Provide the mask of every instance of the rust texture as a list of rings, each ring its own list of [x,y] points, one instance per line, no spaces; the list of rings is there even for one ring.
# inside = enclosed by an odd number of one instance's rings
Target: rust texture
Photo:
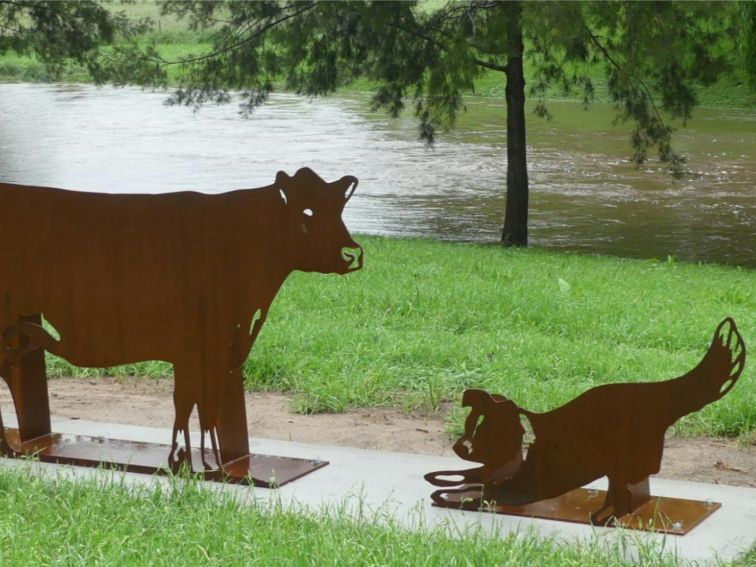
[[[208,471],[249,456],[243,389],[242,367],[267,317],[271,303],[288,275],[294,271],[346,274],[362,267],[362,250],[345,227],[341,215],[358,182],[350,175],[328,184],[307,167],[290,176],[280,171],[271,186],[212,195],[193,192],[158,194],[102,194],[0,183],[4,237],[0,243],[0,333],[0,372],[10,388],[19,422],[20,444],[51,433],[44,360],[45,350],[81,367],[106,367],[148,360],[163,360],[173,364],[175,419],[167,460],[170,469],[192,464],[188,422],[195,407],[201,427],[200,461]],[[2,431],[1,450],[8,456],[21,451]],[[55,330],[50,332],[42,326],[42,318]]]
[[[519,506],[513,506],[482,500],[480,490],[472,488],[467,492],[457,492],[447,495],[441,506],[471,511],[483,511],[525,517],[546,519],[585,524],[593,524],[591,513],[601,507],[607,495],[606,491],[582,488],[574,489],[561,496]],[[700,501],[663,497],[652,497],[620,519],[613,519],[613,525],[628,529],[652,531],[674,535],[685,535],[721,507],[720,503],[709,501]]]
[[[25,442],[20,440],[19,429],[7,427],[5,431],[9,444],[14,447],[18,454],[32,456],[39,461],[87,467],[104,467],[129,472],[148,474],[166,474],[169,470],[166,466],[166,457],[170,450],[170,445],[69,434],[50,433]],[[327,461],[258,454],[252,454],[224,463],[222,468],[207,470],[203,468],[203,456],[197,447],[190,450],[192,469],[205,480],[268,487],[279,487],[327,465]],[[210,451],[206,450],[205,460],[212,458]]]
[[[529,412],[503,396],[473,389],[464,392],[462,405],[470,408],[463,435],[452,448],[459,457],[483,465],[465,470],[436,471],[425,475],[427,482],[445,489],[435,491],[431,497],[438,506],[459,507],[466,499],[503,507],[525,507],[544,500],[560,497],[606,475],[610,484],[601,505],[593,505],[576,520],[604,525],[632,514],[650,501],[649,477],[660,469],[666,430],[679,419],[717,400],[731,390],[743,371],[746,354],[744,342],[733,320],[728,317],[718,325],[707,353],[694,369],[680,377],[669,381],[608,384],[591,389],[564,405],[546,413]],[[523,456],[524,420],[530,424],[534,437]]]

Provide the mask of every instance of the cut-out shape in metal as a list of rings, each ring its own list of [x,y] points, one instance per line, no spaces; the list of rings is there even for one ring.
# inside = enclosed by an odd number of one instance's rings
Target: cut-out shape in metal
[[[426,474],[425,479],[433,485],[446,488],[434,492],[431,497],[437,506],[471,509],[491,509],[503,513],[605,525],[610,524],[684,534],[717,508],[719,504],[652,498],[649,488],[649,476],[660,470],[665,432],[677,420],[717,400],[730,391],[743,371],[746,354],[745,344],[732,319],[728,317],[718,325],[708,351],[697,367],[679,378],[662,382],[606,384],[591,389],[564,405],[548,412],[536,413],[525,410],[503,396],[473,389],[464,392],[462,405],[471,409],[465,423],[464,435],[453,445],[454,452],[463,459],[483,466],[458,471],[446,470]],[[609,485],[607,493],[579,488],[606,475]],[[523,455],[524,419],[529,423],[535,437]]]
[[[362,250],[346,229],[341,214],[359,182],[349,175],[328,184],[307,167],[290,176],[280,171],[270,186],[211,195],[193,192],[158,194],[101,194],[0,183],[4,238],[0,242],[0,373],[10,388],[19,422],[18,434],[1,430],[0,449],[7,457],[28,453],[34,447],[46,447],[39,456],[62,462],[103,461],[92,451],[80,454],[89,441],[74,451],[75,441],[52,436],[44,360],[44,349],[81,367],[106,367],[148,360],[163,360],[173,364],[175,418],[171,442],[164,459],[173,471],[198,460],[209,478],[228,468],[249,471],[236,465],[250,461],[245,411],[242,367],[267,317],[271,303],[287,276],[294,271],[346,274],[362,267]],[[199,452],[191,450],[188,419],[196,407],[202,433]],[[55,329],[55,338],[42,325],[42,318]],[[109,463],[127,467],[128,462],[104,459]],[[279,464],[275,484],[283,484]],[[150,468],[160,468],[153,458]]]

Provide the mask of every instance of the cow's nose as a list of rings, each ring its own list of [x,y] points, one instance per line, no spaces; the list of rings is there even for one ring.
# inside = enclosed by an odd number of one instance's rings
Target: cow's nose
[[[342,257],[345,261],[349,263],[348,270],[356,270],[362,267],[363,256],[363,252],[360,246],[354,247],[346,247],[342,248],[341,253]]]

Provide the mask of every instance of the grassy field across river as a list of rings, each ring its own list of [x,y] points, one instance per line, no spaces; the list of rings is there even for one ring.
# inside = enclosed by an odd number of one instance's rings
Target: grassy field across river
[[[92,79],[84,68],[75,64],[68,64],[59,76],[50,74],[47,68],[33,56],[20,55],[10,52],[0,56],[0,81],[11,82],[91,83]],[[733,109],[753,110],[756,100],[756,94],[747,85],[741,73],[736,72],[724,76],[712,85],[698,88],[697,95],[701,107]],[[140,43],[154,45],[160,55],[168,61],[176,61],[182,58],[196,56],[210,50],[211,46],[207,37],[198,35],[188,42],[186,38],[190,32],[178,34],[150,34]],[[475,95],[504,99],[505,82],[499,73],[485,72],[475,83]],[[601,67],[595,65],[589,73],[595,86],[595,103],[610,102],[606,88],[606,81]],[[553,87],[547,91],[547,100],[583,100],[580,92],[564,93],[559,88]],[[372,91],[376,85],[365,79],[360,79],[344,87],[343,91]],[[169,82],[174,85],[178,80],[179,66],[173,66],[168,69]],[[533,71],[527,67],[528,81],[532,82]],[[285,90],[282,84],[277,84],[277,91]]]
[[[672,260],[637,260],[420,240],[359,236],[366,253],[365,269],[346,276],[295,273],[287,280],[272,307],[267,322],[246,365],[247,385],[252,390],[278,390],[295,393],[296,412],[339,412],[350,406],[392,405],[415,411],[434,413],[454,402],[450,425],[458,432],[464,412],[456,407],[465,388],[481,388],[503,394],[529,410],[544,411],[564,403],[589,388],[603,383],[670,379],[695,367],[708,347],[715,327],[726,315],[736,319],[747,345],[756,345],[756,272],[736,267],[679,263]],[[680,421],[676,434],[749,437],[756,431],[756,389],[751,362],[734,389],[721,400]],[[107,374],[124,375],[170,376],[170,367],[163,363],[146,363],[107,370]],[[59,359],[50,359],[51,375],[103,375],[102,369],[74,369]]]
[[[200,31],[189,29],[189,22],[172,15],[161,15],[159,3],[150,0],[142,0],[125,4],[119,2],[111,4],[112,12],[125,14],[134,21],[149,18],[153,24],[152,29],[141,34],[136,40],[143,46],[153,46],[166,61],[174,62],[212,51],[213,30]],[[26,55],[20,56],[10,51],[0,57],[0,81],[89,83],[93,81],[84,68],[75,64],[67,64],[60,76],[52,75],[34,56]],[[698,88],[697,93],[698,103],[703,107],[753,110],[756,100],[756,91],[750,89],[742,69],[738,68],[722,75],[714,84]],[[475,80],[474,94],[504,99],[505,80],[502,74],[497,72],[486,72]],[[610,102],[607,93],[605,71],[601,64],[586,65],[574,70],[580,73],[588,73],[595,90],[595,102]],[[545,93],[548,100],[582,100],[582,93],[576,91],[566,93],[555,84]],[[351,91],[374,90],[375,85],[363,77],[345,88]],[[535,83],[535,73],[531,60],[527,58],[525,71],[528,85]],[[179,65],[168,66],[168,79],[172,85],[179,81]],[[426,3],[425,9],[431,11],[439,8],[444,3],[431,1]]]

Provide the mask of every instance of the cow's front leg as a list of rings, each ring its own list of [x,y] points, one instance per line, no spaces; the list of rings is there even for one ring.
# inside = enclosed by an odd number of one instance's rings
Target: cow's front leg
[[[210,438],[213,455],[219,469],[226,463],[233,461],[249,454],[243,382],[243,373],[240,367],[233,370],[223,370],[218,373],[223,379],[219,381],[208,381],[202,401],[198,405],[198,410],[202,431],[203,463],[207,469],[213,468],[204,460],[205,433]]]
[[[219,432],[220,451],[223,461],[228,462],[241,458],[249,454],[249,445],[246,413],[243,370],[241,366],[225,372],[225,379],[220,415]]]

